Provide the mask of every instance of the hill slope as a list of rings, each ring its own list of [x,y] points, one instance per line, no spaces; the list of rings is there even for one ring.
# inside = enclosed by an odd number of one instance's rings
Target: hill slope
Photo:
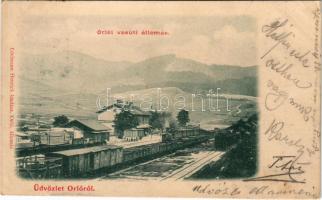
[[[177,87],[190,92],[197,90],[197,89],[206,91],[220,87],[227,93],[242,94],[256,96],[256,67],[223,66],[221,65],[208,65],[188,59],[178,58],[174,55],[167,55],[151,58],[138,63],[122,62],[112,62],[96,58],[80,53],[68,51],[53,54],[33,55],[26,54],[22,58],[23,65],[21,73],[21,77],[27,79],[49,86],[56,89],[63,89],[70,92],[96,93],[111,87],[116,92],[120,92],[157,87]]]
[[[65,51],[52,54],[34,55],[26,54],[22,57],[21,62],[23,66],[19,75],[20,99],[19,97],[20,108],[22,112],[35,112],[41,114],[60,114],[95,117],[95,111],[98,109],[96,105],[97,97],[106,94],[106,88],[111,88],[111,92],[115,94],[119,94],[138,93],[139,98],[144,94],[156,95],[154,88],[162,88],[162,92],[172,98],[176,95],[180,94],[186,96],[187,100],[191,101],[191,93],[206,95],[210,89],[214,90],[221,88],[220,93],[254,96],[257,94],[257,70],[255,66],[251,67],[228,66],[216,65],[208,65],[189,59],[179,58],[174,55],[165,55],[148,59],[137,63],[125,62],[112,62],[95,58],[91,56],[76,52]],[[201,113],[194,114],[197,121],[202,119],[207,114]]]

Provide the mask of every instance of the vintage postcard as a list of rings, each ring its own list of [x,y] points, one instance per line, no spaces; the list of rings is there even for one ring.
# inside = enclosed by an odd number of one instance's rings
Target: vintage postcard
[[[1,145],[0,190],[2,195],[51,195],[155,197],[235,198],[320,199],[320,108],[321,14],[319,1],[273,2],[177,2],[51,1],[3,1],[2,7],[1,123]]]

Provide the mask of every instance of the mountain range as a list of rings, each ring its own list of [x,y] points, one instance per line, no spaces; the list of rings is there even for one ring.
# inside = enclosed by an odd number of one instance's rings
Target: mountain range
[[[20,109],[25,112],[32,112],[36,110],[40,113],[65,113],[69,114],[79,112],[79,115],[85,116],[92,115],[97,108],[95,102],[98,95],[106,94],[106,88],[110,88],[114,94],[135,91],[146,91],[151,88],[176,88],[182,93],[197,93],[205,94],[211,89],[221,88],[220,93],[253,96],[257,96],[257,67],[253,66],[243,67],[239,66],[219,65],[214,64],[212,65],[205,64],[190,59],[180,58],[172,54],[150,58],[136,63],[124,61],[122,62],[114,62],[97,58],[81,53],[70,51],[57,52],[59,53],[37,55],[29,54],[23,54],[20,61],[21,65],[19,75],[20,101]]]
[[[63,90],[68,93],[97,93],[110,87],[115,92],[124,92],[134,90],[158,87],[177,87],[187,92],[206,91],[210,89],[221,88],[222,92],[234,94],[241,94],[245,95],[256,96],[257,92],[257,71],[256,66],[242,67],[238,66],[218,65],[208,65],[193,60],[177,57],[173,54],[150,58],[137,63],[127,62],[113,62],[95,58],[86,54],[70,51],[64,51],[59,53],[36,55],[24,54],[22,58],[23,67],[21,67],[21,81],[30,80],[36,84],[41,84],[55,90]]]

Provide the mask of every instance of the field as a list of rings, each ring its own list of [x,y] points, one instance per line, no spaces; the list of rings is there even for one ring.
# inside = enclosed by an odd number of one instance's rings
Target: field
[[[191,123],[199,124],[206,129],[220,128],[225,127],[242,118],[249,116],[257,111],[256,97],[252,97],[239,95],[222,95],[218,98],[214,97],[210,100],[207,94],[198,95],[194,97],[190,94],[183,91],[177,88],[162,88],[161,94],[158,94],[158,90],[155,88],[150,89],[128,92],[114,95],[110,98],[113,99],[122,98],[126,100],[133,100],[136,105],[140,106],[144,109],[151,110],[159,110],[171,112],[174,119],[181,107],[189,111],[190,119]],[[70,118],[85,118],[96,119],[96,112],[98,108],[96,104],[97,98],[100,97],[103,107],[107,96],[90,94],[73,94],[40,96],[27,94],[26,96],[20,96],[19,109],[21,114],[32,113],[50,118],[63,114],[68,116]]]

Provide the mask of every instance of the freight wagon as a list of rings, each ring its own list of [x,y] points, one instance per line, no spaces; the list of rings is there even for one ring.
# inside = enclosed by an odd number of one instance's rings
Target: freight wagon
[[[123,150],[123,163],[129,163],[135,161],[139,159],[145,158],[159,154],[161,154],[174,151],[185,147],[205,141],[210,138],[209,137],[204,135],[202,136],[192,136],[179,139],[175,141],[157,143],[128,148]]]
[[[208,135],[211,133],[208,131],[203,130],[198,126],[188,126],[186,127],[182,127],[175,130],[174,132],[170,133],[162,134],[162,141],[165,142],[176,141],[180,140],[184,138],[198,137],[201,136]]]
[[[177,129],[175,132],[174,137],[177,138],[182,138],[192,136],[196,136],[200,134],[200,128],[198,127],[184,127]]]
[[[140,146],[129,148],[123,150],[123,162],[126,163],[151,156],[162,153],[167,151],[167,146],[169,149],[169,144],[161,143],[156,143],[152,144]]]
[[[61,157],[63,161],[63,176],[71,176],[76,177],[82,174],[84,174],[100,169],[113,166],[117,164],[122,163],[123,157],[123,152],[122,147],[117,146],[113,145],[105,145],[101,146],[98,146],[86,148],[69,150],[55,152],[46,154],[46,156],[57,157]]]
[[[57,178],[61,176],[62,164],[62,160],[61,158],[53,157],[46,157],[43,155],[33,155],[35,156],[30,156],[22,158],[17,158],[16,161],[17,172],[20,177],[32,179],[40,179]]]
[[[65,177],[76,177],[85,176],[88,174],[100,169],[116,167],[120,164],[129,164],[140,159],[148,159],[154,156],[175,151],[189,146],[203,142],[208,140],[211,134],[196,134],[198,135],[179,138],[168,142],[164,142],[145,145],[139,146],[123,149],[122,147],[113,145],[106,145],[60,151],[48,153],[46,154],[46,158],[56,158],[61,161],[61,172],[58,173]]]

